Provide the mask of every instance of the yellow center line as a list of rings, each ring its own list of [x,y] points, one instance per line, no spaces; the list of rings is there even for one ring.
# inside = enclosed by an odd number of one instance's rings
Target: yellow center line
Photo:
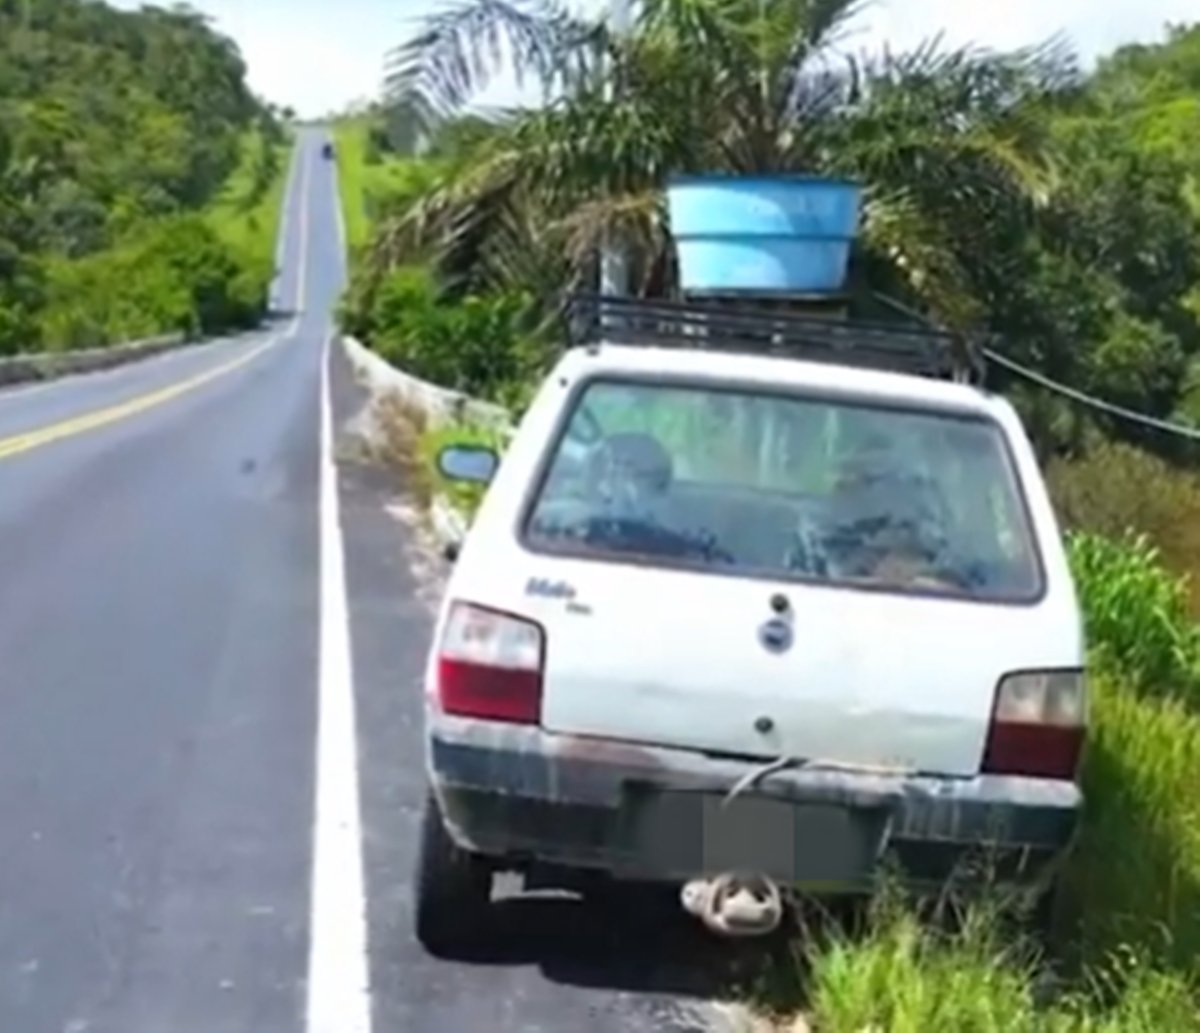
[[[279,341],[280,337],[274,337],[235,359],[173,384],[108,407],[86,413],[31,431],[0,439],[0,460],[70,437],[111,424],[162,404],[194,390],[211,381],[246,365]]]

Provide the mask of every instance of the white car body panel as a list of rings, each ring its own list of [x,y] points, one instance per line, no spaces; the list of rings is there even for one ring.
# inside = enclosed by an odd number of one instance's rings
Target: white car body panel
[[[569,353],[546,381],[523,421],[488,491],[451,576],[445,602],[462,600],[536,620],[546,632],[546,657],[542,723],[546,731],[671,746],[732,756],[796,758],[902,769],[965,778],[978,774],[998,681],[1008,672],[1084,667],[1085,646],[1077,602],[1056,520],[1031,446],[1009,403],[965,385],[814,363],[691,351],[608,346]],[[543,461],[555,442],[565,404],[581,379],[598,375],[676,377],[984,416],[1000,425],[1008,441],[1043,566],[1045,591],[1036,603],[996,603],[672,569],[601,558],[582,559],[531,551],[519,539],[520,522]],[[761,624],[773,616],[769,601],[780,592],[790,601],[795,645],[783,654],[766,650],[757,637]],[[428,683],[431,707],[435,655],[431,654]]]

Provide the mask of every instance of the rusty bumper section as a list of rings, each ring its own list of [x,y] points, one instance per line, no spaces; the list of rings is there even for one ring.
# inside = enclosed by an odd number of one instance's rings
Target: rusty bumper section
[[[792,770],[775,773],[730,804],[727,791],[761,763],[678,750],[550,734],[532,728],[483,724],[438,716],[431,723],[427,762],[450,832],[464,847],[520,864],[530,860],[597,870],[625,878],[679,880],[714,871],[749,868],[814,891],[844,892],[866,888],[889,856],[913,883],[940,883],[976,855],[994,877],[1019,879],[1031,877],[1069,845],[1077,824],[1082,798],[1074,784],[1035,779],[991,777],[948,779],[823,770]]]

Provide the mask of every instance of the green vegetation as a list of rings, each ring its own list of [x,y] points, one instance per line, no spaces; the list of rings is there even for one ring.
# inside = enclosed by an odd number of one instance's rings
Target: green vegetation
[[[1130,682],[1162,695],[1192,695],[1200,684],[1200,629],[1190,622],[1186,583],[1169,575],[1159,564],[1159,554],[1146,538],[1138,536],[1117,540],[1080,533],[1071,539],[1072,567],[1097,661]]]
[[[202,16],[185,8],[150,8],[132,13],[81,0],[0,1],[0,353],[101,345],[166,331],[198,334],[255,324],[262,315],[273,270],[273,237],[286,141],[281,123],[246,88],[244,63],[233,44],[213,31]]]
[[[396,52],[387,104],[361,117],[353,131],[377,152],[376,204],[360,209],[365,237],[342,314],[347,328],[409,371],[519,408],[529,385],[559,345],[550,329],[568,291],[597,286],[599,244],[617,239],[626,254],[632,291],[669,295],[674,274],[661,191],[671,173],[797,171],[852,176],[866,188],[863,235],[852,262],[852,286],[885,291],[947,326],[996,332],[1007,355],[1056,380],[1151,416],[1196,424],[1200,413],[1200,26],[1171,28],[1160,44],[1123,48],[1085,76],[1061,47],[1008,54],[938,48],[845,62],[828,48],[856,3],[796,4],[778,0],[645,0],[628,35],[575,15],[566,4],[472,0],[431,14],[419,35]],[[1194,444],[1088,411],[992,369],[992,384],[1017,404],[1040,451],[1070,550],[1094,657],[1091,737],[1083,776],[1088,802],[1082,839],[1065,873],[1053,951],[1020,940],[995,899],[976,905],[953,933],[920,922],[905,904],[888,901],[861,935],[822,934],[803,947],[764,1002],[780,1015],[803,1009],[812,1030],[833,1032],[1045,1030],[1078,1033],[1200,1028],[1200,795],[1200,627],[1200,489]],[[539,109],[464,117],[464,105],[496,72],[497,38],[554,100]],[[479,500],[439,483],[432,458],[446,442],[492,440],[486,430],[421,422],[410,443],[414,477],[470,513]],[[404,187],[387,186],[388,168],[405,169]]]
[[[960,932],[948,935],[933,932],[902,909],[883,913],[864,942],[855,942],[843,937],[817,941],[805,959],[810,965],[810,1027],[821,1033],[859,1033],[876,1030],[897,1033],[1141,1033],[1196,1029],[1196,999],[1184,977],[1152,969],[1135,956],[1116,959],[1089,986],[1048,1003],[1035,955],[1000,934],[997,917],[982,908],[968,915]]]
[[[425,163],[399,158],[390,153],[390,145],[376,115],[346,119],[335,125],[334,138],[337,151],[339,191],[349,250],[352,258],[360,253],[370,240],[371,226],[386,218],[389,212],[404,206],[418,196],[431,179],[431,170]]]
[[[515,389],[533,382],[544,357],[530,294],[515,291],[465,296],[451,302],[442,296],[431,270],[415,266],[393,268],[361,302],[356,292],[363,280],[351,288],[344,322],[349,331],[371,341],[375,351],[398,366],[419,371],[419,375],[442,386],[478,397],[509,403],[517,402]]]
[[[1084,834],[1074,856],[1067,887],[1079,924],[1072,946],[1079,959],[1095,967],[1110,962],[1114,954],[1131,948],[1164,969],[1193,980],[1200,976],[1196,963],[1200,940],[1200,804],[1194,788],[1200,763],[1200,717],[1181,700],[1144,695],[1136,685],[1106,675],[1094,680],[1092,725],[1083,783],[1089,802]]]
[[[543,315],[552,316],[568,290],[597,284],[599,243],[620,240],[629,260],[630,287],[647,295],[668,291],[674,275],[661,190],[671,173],[695,171],[811,171],[855,177],[867,188],[862,237],[851,267],[853,284],[885,291],[951,326],[996,331],[1010,356],[1078,388],[1153,415],[1187,421],[1200,411],[1193,368],[1200,343],[1200,136],[1195,131],[1200,104],[1200,29],[1174,28],[1162,45],[1122,49],[1085,77],[1062,47],[1043,47],[1011,54],[937,48],[847,61],[830,53],[831,40],[859,5],[843,0],[821,5],[705,0],[687,7],[647,0],[627,36],[568,12],[566,5],[479,1],[434,12],[416,38],[395,53],[388,105],[360,117],[354,128],[388,164],[425,170],[415,197],[405,188],[364,216],[372,231],[357,268],[351,324],[396,268],[427,263],[448,301],[531,293]],[[1159,434],[1085,413],[993,370],[994,383],[1017,401],[1044,455],[1075,454],[1116,435],[1177,460],[1187,452]],[[503,37],[523,72],[557,98],[542,108],[463,116],[464,105],[496,70]]]
[[[205,210],[207,220],[221,240],[260,278],[265,275],[268,283],[274,273],[276,250],[287,178],[290,147],[287,141],[274,132],[269,133],[256,126],[242,135],[239,163],[219,193]]]
[[[1059,517],[1069,529],[1117,540],[1131,533],[1145,536],[1157,549],[1167,569],[1191,576],[1187,584],[1191,615],[1200,620],[1200,583],[1194,575],[1200,572],[1200,524],[1194,517],[1200,510],[1200,480],[1192,467],[1169,462],[1129,445],[1100,441],[1081,454],[1056,456],[1048,465],[1047,474]]]

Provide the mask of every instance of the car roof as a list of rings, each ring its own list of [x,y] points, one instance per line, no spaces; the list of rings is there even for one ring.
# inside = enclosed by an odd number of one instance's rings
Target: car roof
[[[589,375],[690,378],[757,386],[846,395],[887,404],[940,409],[1004,419],[1012,411],[1006,399],[970,385],[930,377],[798,359],[675,347],[632,346],[616,343],[570,349],[562,359],[555,373],[573,378]]]

